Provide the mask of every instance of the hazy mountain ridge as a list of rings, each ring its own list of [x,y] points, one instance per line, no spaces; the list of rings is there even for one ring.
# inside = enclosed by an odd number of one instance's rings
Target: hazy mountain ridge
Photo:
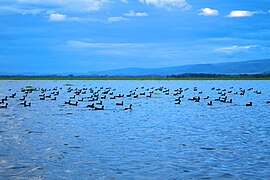
[[[8,73],[0,72],[0,75],[15,76],[40,76],[38,75],[44,76],[48,75],[53,76],[72,76],[70,75],[77,76],[164,76],[182,74],[189,73],[218,74],[253,74],[270,73],[270,59],[265,59],[263,60],[255,60],[235,62],[230,62],[211,64],[202,64],[186,65],[169,67],[159,68],[131,68],[115,69],[103,71],[92,71],[87,73],[83,73],[73,72],[57,74],[55,73],[51,74],[39,73],[35,72],[21,73]]]
[[[170,67],[160,68],[132,68],[116,69],[104,71],[90,73],[91,75],[104,76],[135,76],[150,75],[154,75],[165,76],[174,74],[195,73],[219,74],[257,74],[270,72],[270,59],[266,59],[264,60],[255,60],[236,62],[221,63],[211,64],[201,64],[187,65]]]

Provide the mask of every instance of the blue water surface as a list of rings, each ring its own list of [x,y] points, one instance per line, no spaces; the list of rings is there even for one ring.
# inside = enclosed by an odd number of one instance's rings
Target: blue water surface
[[[270,81],[197,81],[192,81],[0,81],[0,100],[16,92],[16,97],[8,99],[8,108],[0,108],[0,179],[269,179],[270,175],[270,104],[266,102],[270,99]],[[89,87],[96,91],[100,89],[100,95],[108,87],[114,95],[123,94],[127,95],[130,91],[136,89],[136,95],[146,91],[146,95],[141,95],[137,98],[127,97],[112,99],[108,96],[103,102],[105,109],[99,112],[85,107],[93,102],[82,101],[76,107],[64,104],[75,92],[67,92],[68,88],[75,89],[87,88],[87,93],[76,96],[75,101],[91,95]],[[21,89],[29,85],[37,88],[58,89],[59,93],[56,101],[48,100],[39,100],[40,90],[29,93],[26,100],[31,103],[31,107],[22,106],[19,99],[23,96]],[[222,89],[233,103],[224,103],[214,100],[219,97]],[[186,89],[181,95],[174,96],[174,90],[179,88]],[[181,104],[175,104],[175,99],[184,94]],[[195,96],[201,96],[200,102],[188,101]],[[151,98],[146,97],[152,89],[154,91]],[[122,110],[132,104],[132,110]],[[125,102],[123,106],[115,106],[121,101]],[[253,106],[249,107],[245,105],[253,101]],[[244,95],[239,95],[242,89],[246,91]],[[212,106],[207,105],[209,101],[214,101]],[[163,90],[169,89],[168,96]],[[154,90],[162,87],[162,91]],[[74,86],[68,86],[64,84],[71,84]],[[45,94],[50,95],[51,90]],[[203,100],[207,95],[209,99]],[[198,91],[193,91],[196,86]],[[249,87],[254,89],[248,91]],[[261,94],[255,92],[260,90]],[[214,86],[216,90],[211,90]],[[228,93],[231,89],[232,93]]]

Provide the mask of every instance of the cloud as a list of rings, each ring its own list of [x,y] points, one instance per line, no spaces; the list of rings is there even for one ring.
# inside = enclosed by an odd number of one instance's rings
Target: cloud
[[[129,11],[129,12],[124,14],[125,16],[132,17],[140,17],[147,16],[149,15],[145,12],[139,12]]]
[[[92,18],[88,18],[74,17],[70,17],[64,14],[63,14],[52,12],[49,11],[48,14],[49,14],[48,17],[48,21],[53,22],[62,22],[66,21],[81,22],[104,22],[104,20]]]
[[[35,15],[40,13],[44,10],[40,9],[23,9],[15,7],[3,6],[0,7],[0,12],[9,13],[21,14],[23,15],[30,14]]]
[[[204,16],[215,16],[219,15],[219,11],[214,9],[208,8],[203,8],[203,10],[202,8],[199,14],[199,15]]]
[[[128,3],[128,0],[120,0],[124,3]]]
[[[12,0],[8,1],[4,1],[4,2],[1,6],[0,11],[4,6],[5,10],[10,10],[9,12],[17,13],[32,12],[30,11],[37,12],[46,12],[50,10],[65,12],[88,13],[88,12],[99,11],[105,4],[109,3],[109,0]],[[16,11],[13,10],[16,9]]]
[[[49,21],[66,21],[67,20],[67,16],[62,14],[54,13],[56,14],[52,13],[54,14],[50,14],[49,17]]]
[[[96,42],[87,42],[75,40],[70,40],[65,43],[70,47],[75,48],[113,48],[120,47],[118,48],[125,47],[136,48],[140,47],[144,47],[145,45],[146,44],[134,43],[112,43]]]
[[[186,9],[190,9],[191,8],[191,4],[190,6],[186,1],[187,0],[139,0],[139,2],[145,4],[149,5],[153,5],[159,8],[164,8],[170,10],[174,8]]]
[[[258,47],[257,45],[249,45],[241,46],[233,45],[235,46],[231,46],[214,49],[217,51],[222,52],[226,52],[228,53],[238,51],[252,49]]]
[[[253,14],[258,14],[262,12],[257,11],[253,11],[239,10],[233,10],[235,11],[231,11],[229,15],[226,16],[229,17],[249,17],[255,15]]]
[[[111,17],[107,18],[107,20],[109,23],[113,22],[126,21],[130,19],[124,17],[118,16],[114,17]]]

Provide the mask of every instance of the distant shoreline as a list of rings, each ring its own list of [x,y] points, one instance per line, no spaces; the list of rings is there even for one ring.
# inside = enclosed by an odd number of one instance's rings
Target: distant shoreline
[[[68,76],[62,75],[35,75],[37,76],[29,75],[0,75],[0,80],[270,80],[270,73],[254,74],[216,74],[196,73],[186,73],[182,74],[174,74],[166,76],[155,75],[143,76],[145,75],[139,76],[111,76],[107,75],[105,76],[101,76],[69,75]]]
[[[162,77],[158,78],[154,77],[141,77],[143,78],[137,77],[91,77],[93,78],[89,77],[0,77],[0,80],[162,80],[166,81],[177,80],[270,80],[270,78],[253,78],[255,77],[247,78],[206,78],[196,78],[198,77],[190,78],[170,78]]]

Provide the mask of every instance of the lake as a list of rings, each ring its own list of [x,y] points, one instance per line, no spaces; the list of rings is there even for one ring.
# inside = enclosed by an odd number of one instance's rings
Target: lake
[[[270,81],[195,81],[70,81],[10,81],[0,81],[0,100],[15,93],[15,98],[9,98],[0,105],[4,106],[7,102],[9,107],[0,109],[0,179],[268,179],[270,175],[270,103],[266,103],[270,98]],[[20,91],[27,86],[31,86],[37,90],[28,93],[25,99],[32,106],[24,107],[22,99],[25,92]],[[104,104],[104,110],[97,111],[86,106],[92,104],[99,108]],[[78,102],[77,107],[64,103],[69,100],[73,103]],[[94,93],[98,97],[98,101],[91,101]],[[181,100],[180,104],[175,104],[177,97]],[[132,110],[123,110],[132,104]],[[40,100],[43,95],[52,97]],[[125,96],[109,99],[120,94]],[[225,102],[217,100],[220,96],[222,100],[226,97]],[[115,105],[123,101],[123,106]],[[70,99],[77,92],[75,99]],[[102,100],[102,105],[95,104]],[[212,100],[213,106],[207,105]],[[252,106],[245,105],[252,101]],[[131,92],[131,97],[125,97]],[[55,96],[57,100],[50,100]],[[199,97],[198,103],[194,101]],[[106,95],[106,99],[100,98]],[[60,95],[55,95],[57,91]],[[146,96],[152,94],[150,98]],[[137,94],[139,98],[134,98]],[[228,102],[232,98],[232,103]]]

